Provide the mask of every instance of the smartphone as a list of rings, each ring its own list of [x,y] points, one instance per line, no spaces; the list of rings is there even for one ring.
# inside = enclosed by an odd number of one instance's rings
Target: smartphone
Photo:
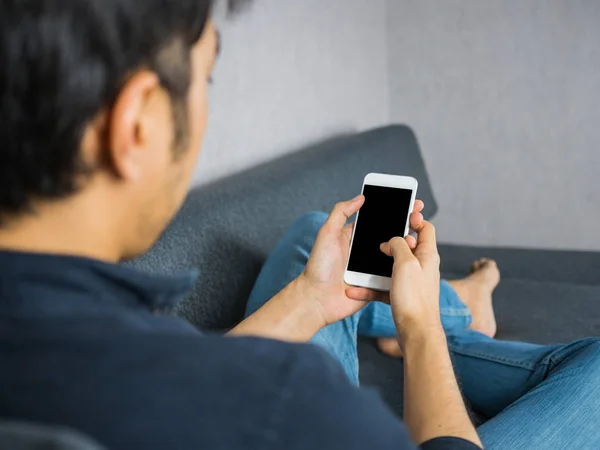
[[[405,237],[409,232],[409,221],[414,205],[418,184],[417,180],[411,177],[372,173],[365,176],[362,192],[366,199],[363,206],[357,215],[351,243],[349,259],[344,279],[347,284],[382,291],[390,291],[393,264],[393,259],[381,252],[380,245],[398,236]]]

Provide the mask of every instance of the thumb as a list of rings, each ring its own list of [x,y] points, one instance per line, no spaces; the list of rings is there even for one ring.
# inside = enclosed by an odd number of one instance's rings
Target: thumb
[[[383,243],[380,248],[383,253],[394,258],[395,261],[404,261],[409,260],[415,258],[409,245],[405,239],[400,237],[396,237],[387,243]]]
[[[345,225],[348,219],[354,214],[364,205],[365,198],[362,194],[352,200],[336,204],[331,213],[324,226],[332,229],[341,230]]]

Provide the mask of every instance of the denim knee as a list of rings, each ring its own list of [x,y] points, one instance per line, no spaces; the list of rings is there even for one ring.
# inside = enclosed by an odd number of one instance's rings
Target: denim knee
[[[447,335],[461,334],[468,329],[472,322],[472,316],[470,310],[462,301],[452,286],[446,280],[441,280],[440,285],[440,313],[443,326]]]
[[[309,212],[296,220],[290,227],[283,240],[286,244],[293,243],[293,245],[299,246],[302,251],[310,254],[318,233],[328,218],[328,214],[323,212]]]
[[[325,223],[329,216],[327,213],[319,211],[314,211],[305,214],[301,216],[292,224],[291,229],[296,230],[301,230],[305,233],[311,234],[316,234]]]
[[[551,354],[548,358],[553,372],[560,371],[566,368],[577,373],[582,381],[586,381],[599,386],[598,380],[600,380],[600,338],[586,338],[566,346]]]
[[[585,353],[583,365],[587,368],[587,371],[591,379],[596,383],[600,380],[600,341],[596,338],[589,338],[591,341],[587,347],[584,351]]]

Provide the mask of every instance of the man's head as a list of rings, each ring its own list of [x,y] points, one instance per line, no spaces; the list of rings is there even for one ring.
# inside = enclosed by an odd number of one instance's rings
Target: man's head
[[[120,258],[134,257],[150,247],[180,207],[187,192],[207,121],[207,87],[218,50],[218,36],[210,19],[211,0],[2,0],[0,7],[0,199],[0,231],[18,236],[20,228],[29,228],[33,240],[43,225],[48,232],[68,218],[74,242],[79,232],[110,234],[112,241],[103,245],[115,248],[105,254]],[[11,239],[0,242],[2,246],[11,246]]]

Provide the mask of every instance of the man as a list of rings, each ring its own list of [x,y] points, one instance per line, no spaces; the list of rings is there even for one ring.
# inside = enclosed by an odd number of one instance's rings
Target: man
[[[219,45],[207,0],[3,0],[0,6],[0,243],[0,418],[63,425],[81,431],[111,449],[284,448],[415,449],[474,449],[482,444],[469,420],[453,371],[448,348],[450,344],[465,395],[476,408],[491,418],[479,431],[487,448],[591,448],[600,443],[594,425],[599,417],[600,344],[594,339],[554,348],[496,341],[481,332],[494,333],[491,293],[498,277],[493,264],[485,261],[467,281],[440,284],[435,232],[417,211],[410,219],[419,240],[395,238],[380,249],[394,259],[393,287],[389,299],[342,283],[351,229],[344,224],[361,207],[364,197],[337,204],[330,216],[311,214],[297,220],[267,261],[249,301],[247,318],[226,337],[204,336],[182,319],[158,315],[190,287],[190,276],[172,278],[143,275],[115,264],[147,251],[173,216],[185,197],[207,119],[206,90]],[[397,353],[388,340],[394,336],[405,360],[405,425],[395,418],[375,394],[357,388],[356,333],[382,337],[381,347]],[[476,314],[473,323],[460,294]],[[291,344],[310,341],[320,346]]]

